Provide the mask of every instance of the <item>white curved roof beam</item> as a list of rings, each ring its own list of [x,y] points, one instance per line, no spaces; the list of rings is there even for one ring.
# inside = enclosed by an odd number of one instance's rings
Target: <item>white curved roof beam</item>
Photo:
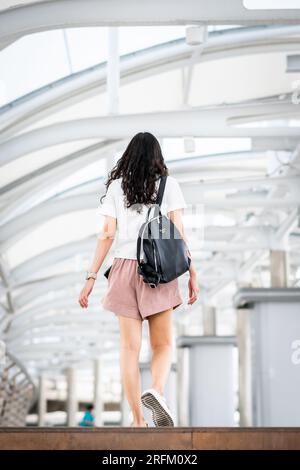
[[[268,249],[270,244],[266,234],[264,239],[262,235],[258,235],[259,241],[256,245],[252,242],[246,242],[235,247],[234,245],[226,245],[220,241],[214,242],[205,242],[200,244],[200,251],[193,251],[195,261],[201,272],[204,268],[206,266],[210,265],[210,263],[203,263],[202,256],[205,251],[218,251],[226,253],[229,252],[241,252],[255,248],[260,249]],[[39,302],[39,314],[41,307],[42,299],[47,302],[46,316],[47,316],[53,301],[49,302],[48,297],[49,292],[56,293],[60,293],[60,290],[52,288],[54,287],[48,285],[48,279],[43,279],[39,282],[46,286],[41,293],[40,286],[35,286],[37,280],[30,284],[28,284],[28,288],[30,289],[29,298],[26,303],[21,306],[16,308],[15,313],[11,320],[16,322],[20,317],[23,319],[34,316],[35,312],[30,305],[31,305],[31,298],[42,298]],[[75,304],[74,306],[74,297],[76,299],[76,294],[65,306],[80,311],[79,305]],[[89,308],[90,313],[102,309],[100,304],[91,304]],[[103,295],[105,288],[104,279],[98,294],[99,296]],[[58,305],[57,308],[62,308],[61,304],[65,305],[62,299],[58,296],[57,301]],[[221,261],[215,265],[218,270],[221,265],[225,262]],[[19,286],[11,286],[11,291],[13,294],[15,287],[17,290]],[[71,285],[67,283],[62,290],[63,291]],[[25,313],[27,309],[29,313]],[[78,288],[79,293],[80,288]]]
[[[114,365],[118,363],[118,355],[116,351],[118,351],[118,343],[113,341],[113,345],[101,349],[97,348],[83,348],[78,351],[74,350],[58,350],[57,352],[54,350],[47,354],[47,351],[31,350],[30,351],[14,350],[13,351],[23,363],[27,363],[28,368],[34,367],[43,370],[57,370],[63,372],[68,365],[73,365],[77,368],[85,364],[87,368],[89,368],[93,359],[97,359],[100,355],[107,362]]]
[[[51,330],[54,335],[54,330],[64,331],[70,328],[85,328],[91,325],[91,329],[99,330],[106,329],[107,331],[114,330],[116,325],[114,316],[109,311],[101,311],[98,304],[98,310],[89,307],[88,310],[82,311],[82,309],[74,314],[75,310],[64,313],[64,309],[58,307],[55,311],[50,313],[45,309],[41,309],[40,315],[26,313],[15,316],[7,337],[12,340],[18,335],[25,333],[27,331],[32,331],[32,334],[37,334],[33,330],[38,329],[39,332],[46,332]]]
[[[24,329],[17,332],[13,332],[5,337],[5,341],[7,345],[17,345],[21,343],[26,343],[30,344],[36,338],[41,338],[41,340],[49,341],[49,338],[74,338],[74,340],[79,338],[86,337],[91,340],[93,336],[99,337],[100,341],[106,338],[113,340],[118,333],[117,323],[111,324],[110,328],[103,328],[101,332],[97,327],[96,323],[92,323],[89,327],[88,321],[86,324],[80,323],[68,327],[68,323],[61,324],[47,330],[44,328],[40,331],[33,331],[33,329],[27,328],[24,325]]]
[[[26,304],[34,301],[36,304],[38,299],[48,292],[52,291],[57,293],[59,290],[63,290],[72,286],[73,288],[78,284],[79,286],[82,285],[82,272],[76,272],[74,273],[67,273],[55,276],[52,276],[46,279],[38,281],[32,284],[32,289],[29,288],[30,284],[27,286],[27,290],[14,297],[16,304],[16,309],[20,308]],[[74,306],[78,306],[77,299],[78,295],[74,294]]]
[[[218,227],[208,227],[209,234],[205,233],[205,238],[210,238],[216,241],[206,241],[202,244],[199,252],[195,246],[193,251],[194,259],[202,260],[199,264],[199,269],[201,273],[205,272],[205,269],[209,269],[213,266],[220,271],[220,267],[224,264],[224,260],[204,261],[201,257],[204,251],[218,251],[224,253],[237,252],[242,252],[253,249],[260,250],[265,250],[270,249],[272,244],[271,229],[260,227]],[[49,301],[47,298],[46,317],[51,308],[74,308],[74,300],[70,299],[66,301],[59,297],[55,300]],[[13,321],[17,321],[20,318],[24,320],[37,314],[32,307],[26,307],[27,304],[23,304],[20,308],[16,309]],[[245,241],[239,244],[230,244],[233,233],[244,233]],[[35,297],[35,285],[37,281],[33,279],[32,284],[29,282],[25,284],[29,287],[33,285],[33,290],[31,290],[31,297]],[[255,235],[257,241],[255,243],[247,241],[247,237],[251,236]],[[100,307],[91,303],[90,310],[96,310]],[[226,236],[227,242],[224,241],[224,235],[220,241],[221,232],[226,232]],[[38,304],[37,311],[38,317],[40,316],[42,307]],[[12,292],[20,286],[12,284],[11,288]],[[41,265],[41,268],[52,265],[49,259],[49,264],[45,263]],[[40,281],[47,284],[48,279],[46,278]],[[48,286],[46,290],[45,296],[46,298],[50,287]],[[52,292],[58,292],[52,286]],[[41,287],[37,286],[39,293]],[[92,244],[88,250],[92,250]],[[64,288],[69,287],[66,284]],[[22,278],[20,282],[22,286]],[[102,289],[99,291],[101,295]],[[65,248],[68,248],[67,243]]]
[[[64,312],[64,308],[60,307],[59,302],[59,298],[54,303],[59,304],[54,311],[50,310],[40,304],[40,311],[37,315],[37,307],[32,313],[29,308],[29,312],[17,313],[17,315],[11,315],[9,321],[9,327],[5,333],[5,338],[12,338],[16,335],[22,334],[27,328],[46,327],[57,327],[66,328],[67,326],[72,327],[75,325],[88,326],[92,328],[106,328],[109,330],[114,327],[114,317],[102,309],[100,302],[93,306],[89,306],[88,311],[83,312],[79,305],[76,309],[71,305],[71,300],[69,300],[69,308],[68,313]]]
[[[105,92],[106,86],[106,62],[63,78],[26,95],[0,108],[0,128],[2,132],[0,141],[10,136],[44,117],[101,92]],[[294,26],[277,26],[261,27],[257,26],[253,28],[242,28],[230,30],[211,32],[202,54],[196,61],[203,62],[228,57],[261,53],[298,50],[298,37],[286,37],[300,32],[300,25],[296,32]],[[121,57],[120,62],[120,72],[121,84],[132,82],[140,79],[184,66],[189,63],[196,48],[192,48],[186,44],[185,39],[180,39],[132,53]]]
[[[107,157],[106,152],[116,151],[121,143],[117,140],[112,140],[110,141],[105,141],[86,147],[43,166],[26,174],[20,178],[16,179],[0,188],[0,196],[2,197],[8,193],[8,199],[13,198],[15,194],[20,197],[27,194],[25,193],[34,188],[40,180],[53,182],[52,179],[52,171],[54,172],[54,176],[57,177],[62,173],[64,178],[72,173],[86,164],[91,163],[95,160],[101,159]],[[19,190],[20,187],[22,191]]]
[[[257,248],[253,247],[253,254],[248,259],[241,267],[240,274],[247,273],[256,267],[263,258],[267,256],[270,249],[274,246],[278,246],[278,238],[286,235],[287,231],[291,229],[295,222],[297,215],[297,207],[291,211],[276,230],[273,235],[270,239],[270,246],[268,250],[264,252],[258,252]],[[219,283],[211,288],[207,288],[207,296],[212,298],[219,292],[224,288],[231,282],[237,280],[237,277],[232,279],[229,281],[223,280]],[[287,169],[287,174],[289,171]]]
[[[87,209],[95,207],[95,203],[96,195],[93,193],[79,196],[72,196],[67,198],[48,201],[9,222],[2,227],[0,237],[1,248],[4,251],[26,234],[42,223],[61,214],[69,212]],[[248,196],[224,197],[205,197],[197,199],[197,204],[203,204],[206,209],[214,209],[214,210],[230,208],[231,210],[240,208],[259,207],[277,208],[288,209],[298,206],[300,202],[300,195],[284,198],[286,199],[278,198],[269,200],[262,196],[258,197],[254,194],[249,194]],[[185,199],[189,205],[195,203],[194,194],[194,188],[184,188]]]
[[[101,336],[103,332],[108,336],[113,338],[115,334],[119,333],[115,317],[111,312],[106,312],[105,315],[109,318],[102,322],[93,320],[95,319],[85,312],[81,316],[85,315],[90,317],[90,321],[77,318],[81,315],[71,315],[67,318],[61,319],[58,311],[56,314],[48,318],[48,323],[46,317],[38,320],[32,319],[26,323],[18,323],[16,326],[14,323],[8,334],[6,334],[4,338],[7,343],[19,342],[20,340],[25,341],[34,337],[38,337],[49,338],[63,336],[77,337],[82,335],[85,330],[96,332]]]
[[[35,227],[52,218],[64,213],[96,207],[96,197],[95,193],[85,193],[81,195],[74,195],[62,198],[55,198],[43,203],[2,226],[0,237],[0,242],[4,250],[10,246]],[[269,200],[262,196],[258,198],[254,193],[244,197],[237,194],[236,197],[201,197],[205,186],[209,188],[208,184],[203,185],[198,184],[196,188],[198,193],[195,193],[195,185],[188,185],[183,185],[183,191],[188,204],[198,203],[203,204],[208,208],[221,208],[219,207],[241,208],[249,206],[258,207],[264,206],[273,207],[291,208],[299,204],[299,192],[295,191],[292,195],[284,199],[277,199]],[[223,188],[229,185],[229,189],[232,189],[232,182],[223,183]],[[269,182],[262,183],[267,186],[273,183]],[[240,183],[236,182],[236,187],[240,187]],[[218,182],[218,187],[222,183]],[[243,182],[242,187],[246,187]]]
[[[235,177],[237,179],[244,177],[246,178],[250,173],[253,176],[257,175],[258,177],[264,175],[265,173],[264,169],[260,166],[252,167],[246,166],[236,163],[236,165],[230,165],[230,166],[225,163],[224,166],[220,165],[216,166],[205,166],[201,172],[193,174],[186,172],[181,172],[176,175],[178,181],[182,184],[192,183],[196,181],[200,181],[212,179],[216,176],[216,173],[220,174],[224,177],[232,178],[232,181],[235,181]]]
[[[212,299],[217,294],[231,282],[237,281],[241,276],[248,274],[267,256],[269,249],[273,246],[278,247],[278,239],[282,238],[282,236],[287,236],[287,234],[292,228],[295,222],[297,212],[297,208],[287,211],[289,212],[287,216],[276,229],[270,238],[269,242],[270,246],[265,252],[261,252],[257,251],[257,247],[253,247],[253,253],[244,264],[243,263],[238,273],[240,273],[229,280],[223,279],[218,283],[212,286],[205,286],[207,292],[206,295]],[[278,195],[277,191],[278,187],[274,186],[267,196],[269,199],[280,196],[283,197],[282,189],[279,184],[280,191]],[[300,143],[296,148],[291,159],[291,163],[295,163],[300,153]],[[286,178],[292,172],[292,168],[286,166],[285,173]],[[233,238],[232,242],[236,245],[237,240]],[[261,211],[261,217],[265,211]]]
[[[56,190],[57,184],[65,179],[66,177],[80,169],[94,162],[108,157],[116,152],[121,147],[121,142],[116,140],[102,142],[85,148],[81,150],[42,167],[16,180],[0,189],[0,196],[7,193],[8,200],[7,200],[4,208],[1,212],[1,224],[21,213],[27,208],[35,205],[37,200],[40,202],[47,199],[56,194]]]
[[[245,150],[243,151],[236,151],[203,155],[196,157],[195,156],[191,157],[186,156],[179,159],[170,160],[169,159],[167,163],[172,173],[178,175],[178,178],[184,172],[191,170],[191,173],[195,171],[201,171],[207,167],[218,165],[218,167],[224,163],[233,165],[240,162],[242,158],[246,166],[248,161],[250,164],[253,159],[257,159],[259,160],[264,159],[270,154],[265,150],[261,151]],[[259,170],[254,168],[254,171]]]
[[[74,283],[78,282],[78,292],[80,289],[80,284],[82,277],[82,273],[68,273],[37,281],[32,283],[28,283],[26,291],[19,293],[15,293],[14,298],[16,309],[16,315],[11,317],[12,322],[25,322],[34,317],[37,319],[45,312],[45,316],[48,321],[51,317],[51,308],[68,308],[80,312],[82,312],[77,302],[78,294],[74,290],[74,298],[65,302],[63,293],[65,289],[74,288]],[[103,282],[98,293],[98,285],[94,293],[93,297],[90,304],[90,309],[96,313],[98,308],[104,316],[101,305],[98,301],[97,303],[95,295],[101,296],[105,286],[104,277]],[[213,242],[210,249],[217,250],[219,245],[215,242]],[[244,243],[240,248],[243,252],[248,245]],[[228,252],[228,247],[221,243],[220,250],[223,246]],[[261,243],[266,249],[267,242]],[[237,246],[234,251],[240,249]],[[248,248],[251,249],[251,243]]]
[[[71,258],[79,254],[91,253],[96,243],[97,237],[93,234],[92,236],[72,242],[64,244],[54,248],[45,251],[40,254],[33,257],[16,266],[10,273],[10,283],[12,287],[35,280],[33,273],[37,273],[45,268],[45,266],[50,267],[62,261],[62,260]],[[238,226],[227,227],[209,226],[205,226],[205,240],[217,240],[230,238],[236,231],[240,231],[246,235],[252,233],[256,234],[268,232],[272,229],[271,228],[258,226],[254,227]]]
[[[46,351],[38,351],[40,350],[22,352],[21,350],[17,351],[18,357],[21,361],[25,363],[34,361],[36,365],[37,364],[43,369],[45,368],[44,364],[47,363],[47,371],[48,369],[48,365],[53,359],[57,359],[60,361],[57,364],[53,365],[52,369],[55,370],[63,371],[67,364],[73,364],[77,366],[82,362],[89,361],[96,358],[100,355],[105,358],[107,354],[113,353],[115,357],[114,364],[115,364],[118,357],[117,352],[113,352],[118,349],[114,343],[113,347],[103,349],[99,349],[93,348],[85,349],[84,354],[83,353],[70,350],[65,351],[63,350],[58,350],[56,355],[55,351],[48,352]],[[30,364],[27,365],[30,367]]]
[[[37,302],[33,305],[27,304],[21,305],[13,316],[13,326],[33,319],[37,320],[45,318],[45,319],[50,321],[59,311],[59,315],[62,321],[66,318],[72,318],[72,321],[76,322],[76,319],[84,318],[84,313],[88,312],[92,319],[101,323],[110,323],[111,319],[102,308],[100,301],[101,292],[96,286],[90,299],[89,307],[87,311],[83,311],[78,302],[77,289],[73,287],[73,292],[68,284],[67,287],[69,294],[69,296],[63,295],[63,289],[56,291],[58,295],[51,295],[46,302]],[[78,285],[79,290],[80,292],[80,285]]]
[[[47,344],[39,347],[34,347],[28,348],[22,347],[20,348],[14,347],[11,352],[17,355],[20,360],[38,360],[49,359],[56,355],[61,358],[64,363],[64,359],[70,360],[69,354],[71,355],[73,360],[76,359],[76,362],[82,358],[83,360],[87,357],[102,355],[105,351],[111,351],[112,349],[116,349],[116,345],[114,342],[113,346],[105,347],[97,346],[99,347],[84,345],[79,352],[71,346],[73,345],[63,345],[63,342],[62,345],[55,345],[55,347]],[[64,357],[66,355],[69,357]]]
[[[12,323],[8,335],[9,336],[22,332],[24,328],[47,327],[53,324],[55,326],[64,326],[71,323],[83,325],[88,325],[89,323],[96,328],[110,328],[114,323],[114,317],[109,312],[103,311],[99,302],[89,307],[87,311],[82,311],[82,309],[76,309],[71,305],[71,301],[69,298],[69,305],[64,307],[59,306],[59,299],[51,302],[49,307],[41,305],[40,308],[34,306],[33,310],[27,309],[28,311],[13,315]],[[53,304],[57,304],[57,306],[53,312]],[[69,307],[67,314],[64,310]]]
[[[232,282],[236,282],[244,276],[247,275],[260,264],[262,264],[264,260],[268,256],[271,246],[265,248],[265,250],[257,250],[257,246],[253,246],[251,255],[246,262],[242,264],[240,269],[236,271],[236,275],[228,280],[222,279],[217,283],[210,286],[203,283],[203,287],[206,291],[206,296],[213,299],[220,291],[228,286]],[[299,249],[298,252],[293,254],[293,258],[291,264],[290,263],[291,268],[297,269],[299,265]],[[247,246],[244,251],[249,251]]]
[[[59,310],[61,316],[74,314],[75,315],[82,315],[83,311],[79,306],[77,292],[77,285],[80,292],[80,290],[82,283],[75,284],[67,285],[59,290],[58,289],[53,292],[50,291],[50,295],[45,294],[45,298],[48,300],[41,303],[37,302],[26,305],[20,305],[17,309],[14,315],[11,316],[14,321],[21,321],[26,320],[26,318],[30,316],[37,319],[43,316],[49,316],[49,318]],[[101,290],[98,283],[95,287],[92,295],[88,311],[96,317],[100,321],[105,320],[101,305],[97,299],[97,295],[101,294]],[[69,295],[65,295],[65,289],[69,290]],[[46,282],[45,278],[44,282]]]
[[[17,266],[11,273],[10,279],[12,290],[19,284],[35,279],[32,275],[31,268],[34,273],[46,267],[50,267],[64,259],[76,256],[79,252],[83,254],[92,252],[95,244],[95,237],[90,237],[74,242],[65,244],[51,250],[47,250],[40,255],[38,255]],[[193,252],[194,259],[201,259],[199,266],[201,273],[205,273],[205,269],[211,269],[211,261],[203,260],[200,256],[201,252],[210,249],[213,251],[213,244],[212,240],[217,241],[225,240],[230,241],[233,235],[237,232],[241,233],[245,238],[244,250],[246,251],[248,246],[247,237],[254,235],[257,239],[259,248],[264,250],[265,242],[271,240],[272,234],[278,239],[279,234],[275,234],[273,228],[269,226],[258,226],[235,226],[229,227],[207,226],[205,229],[205,237],[206,241],[201,245],[201,250],[197,252],[197,250]],[[295,236],[290,231],[293,228],[294,220],[290,223],[291,214],[280,229],[280,236],[285,235],[289,230],[290,246],[289,252],[294,252],[291,242]],[[225,266],[226,270],[233,268],[233,262],[222,259],[214,261],[213,265],[219,270]],[[295,251],[290,261],[291,265],[295,264],[295,267],[300,263]],[[19,315],[18,310],[14,313],[14,320]],[[62,304],[70,308],[70,302]],[[218,243],[216,248],[223,251]],[[61,306],[61,298],[57,306]],[[228,251],[232,251],[228,245]],[[49,307],[53,307],[51,301]],[[21,314],[23,315],[23,309]]]
[[[59,193],[57,193],[55,175],[50,175],[52,177],[41,183],[33,181],[30,187],[24,195],[14,196],[11,206],[7,200],[5,210],[1,212],[1,226],[9,222],[43,203],[43,201],[51,201],[53,197],[68,196],[74,196],[86,193],[105,194],[104,178],[97,178],[84,183],[75,185]],[[193,167],[193,162],[189,162],[189,165],[186,165],[188,172],[184,173],[180,171],[176,178],[183,184],[196,182],[199,181],[203,182],[205,176],[214,176],[216,171],[215,165],[211,162],[211,168],[204,164],[201,169],[201,162],[197,165],[198,158],[195,157],[195,167]],[[250,171],[252,177],[257,173],[257,177],[265,175],[265,163],[263,160],[261,165],[256,167],[249,161],[250,167],[247,164],[246,157],[249,158],[250,152],[245,155],[245,161],[242,168],[240,164],[235,166],[231,165],[222,166],[218,165],[218,171],[224,177],[227,173],[232,179],[235,176],[248,176]],[[172,164],[168,163],[169,168],[172,175],[177,173],[172,170]],[[199,176],[197,176],[197,169],[199,166]],[[39,196],[36,202],[35,201],[35,196]],[[253,153],[252,160],[256,158]],[[52,184],[48,183],[52,178]],[[6,217],[3,217],[3,212],[5,213]],[[19,206],[22,206],[22,211]],[[57,177],[60,179],[61,175]]]
[[[258,151],[268,150],[281,151],[293,151],[299,142],[299,138],[294,137],[290,137],[285,139],[281,137],[277,139],[274,135],[274,137],[270,138],[259,137],[251,139],[252,149]]]
[[[51,358],[44,357],[41,361],[36,357],[28,359],[23,357],[23,362],[27,364],[28,369],[31,373],[31,377],[36,377],[37,379],[41,372],[45,371],[45,370],[51,374],[56,375],[60,373],[64,373],[66,367],[70,366],[81,367],[85,364],[85,367],[88,368],[91,363],[91,360],[95,359],[95,354],[88,354],[83,361],[80,357],[78,363],[73,360],[68,360],[65,358],[64,362],[55,360],[54,364]],[[109,362],[110,364],[115,365],[117,361],[117,356],[110,357],[111,353],[109,352],[103,352],[101,356],[105,357],[105,363]]]
[[[77,347],[83,347],[90,342],[98,342],[102,343],[106,340],[112,341],[117,343],[118,335],[118,331],[116,327],[114,331],[104,331],[101,333],[96,330],[92,331],[93,329],[89,328],[82,329],[82,334],[80,335],[79,329],[74,328],[70,328],[69,332],[56,333],[49,332],[49,334],[39,334],[27,336],[21,336],[14,341],[6,340],[6,343],[10,350],[14,349],[14,350],[18,349],[19,350],[31,345],[37,347],[43,344],[58,345],[61,340],[63,342],[73,340],[74,342],[74,349]],[[49,338],[54,338],[58,338],[58,341],[49,341]],[[38,342],[35,340],[39,340]]]
[[[125,9],[122,0],[88,0],[84,2],[76,0],[54,0],[45,2],[40,2],[27,5],[19,5],[14,8],[0,12],[0,22],[1,26],[0,43],[6,44],[11,43],[21,34],[25,35],[37,32],[68,27],[113,26],[159,25],[222,24],[244,25],[248,24],[287,23],[291,24],[298,23],[300,18],[300,9],[264,10],[250,10],[245,8],[242,0],[232,0],[225,3],[220,0],[187,0],[183,3],[170,0],[154,0],[150,3],[145,0],[127,0]]]
[[[113,339],[119,333],[115,323],[110,329],[107,328],[100,330],[94,322],[90,327],[87,321],[86,324],[80,324],[68,327],[67,321],[64,326],[64,328],[61,324],[59,329],[54,324],[53,328],[45,329],[41,331],[32,331],[37,327],[34,325],[22,331],[7,336],[5,340],[8,346],[12,345],[16,346],[22,344],[31,344],[35,342],[34,340],[38,338],[42,344],[44,338],[48,342],[49,338],[60,338],[64,340],[83,338],[87,340],[97,339],[101,340],[108,339]],[[56,343],[54,340],[52,343]]]
[[[45,200],[50,198],[52,194],[56,194],[56,184],[81,167],[99,159],[105,158],[119,149],[124,145],[122,141],[114,141],[110,144],[109,140],[107,143],[103,142],[95,146],[89,147],[36,170],[0,189],[0,196],[8,192],[8,198],[1,212],[1,225],[21,213],[26,209],[38,204]],[[223,167],[222,172],[230,172],[235,170],[234,162],[239,162],[237,168],[239,173],[249,173],[247,161],[251,164],[251,174],[260,173],[264,165],[253,167],[252,160],[257,159],[263,162],[269,156],[269,152],[263,151],[259,152],[245,151],[194,157],[183,157],[182,159],[168,160],[168,166],[172,174],[176,175],[180,180],[189,177],[182,172],[192,170],[190,174],[195,175],[196,170],[201,171],[201,177],[208,171],[215,171],[215,165],[218,164],[231,162],[231,166]],[[240,161],[243,158],[244,165],[241,168]]]
[[[83,349],[97,351],[100,353],[106,349],[111,349],[111,345],[105,346],[103,339],[99,334],[100,342],[96,337],[93,341],[89,338],[83,339],[77,341],[70,338],[64,342],[54,343],[49,343],[45,342],[33,344],[25,344],[15,345],[13,348],[14,352],[27,353],[38,351],[42,353],[48,350],[48,354],[56,352],[77,352],[77,349]],[[88,344],[90,343],[95,343],[92,345]]]
[[[274,136],[285,137],[299,137],[299,130],[288,126],[274,127],[241,128],[227,125],[230,118],[246,116],[257,120],[285,116],[289,114],[293,116],[300,112],[292,102],[288,103],[274,102],[276,103],[261,103],[248,104],[244,103],[166,112],[143,113],[80,119],[58,123],[33,130],[14,137],[0,144],[0,151],[1,155],[0,164],[1,166],[31,152],[47,147],[68,142],[92,138],[111,139],[127,138],[146,128],[159,137],[179,137],[186,135],[197,137],[270,137]]]
[[[79,253],[82,254],[89,252],[96,246],[97,237],[96,235],[92,235],[84,239],[77,240],[73,242],[63,244],[57,247],[45,251],[35,256],[16,266],[10,273],[12,284],[18,284],[34,278],[33,272],[37,272],[47,266],[53,265],[63,260],[74,256]]]
[[[65,177],[70,175],[79,168],[88,163],[90,157],[92,162],[97,159],[106,158],[108,153],[123,149],[127,141],[114,140],[101,142],[87,147],[44,166],[25,175],[0,188],[0,198],[8,193],[8,200],[17,197],[25,197],[27,193],[35,188],[39,181],[43,180],[47,181],[47,185],[52,182],[52,170],[53,170],[55,178],[59,178],[61,174]],[[182,173],[182,171],[188,171],[192,167],[199,171],[208,166],[225,163],[229,163],[236,164],[242,157],[246,167],[248,159],[250,164],[253,159],[262,160],[269,156],[269,149],[267,150],[246,150],[195,156],[191,157],[185,156],[181,158],[171,159],[167,161],[168,166],[172,174]],[[254,172],[259,170],[259,168],[254,168]],[[286,138],[282,138],[283,144]]]
[[[6,236],[14,230],[14,227],[18,227],[24,233],[30,231],[45,221],[64,213],[86,209],[96,208],[97,198],[96,193],[88,194],[76,196],[71,196],[67,198],[59,199],[52,199],[43,203],[9,222],[2,226],[0,238],[0,243],[3,242],[2,249],[5,249],[13,244],[15,241],[20,239],[21,233],[19,234],[15,233],[14,240],[9,240]],[[46,212],[40,221],[38,220],[39,216],[43,213],[43,209]],[[27,224],[33,222],[31,227]]]
[[[21,308],[29,310],[28,318],[31,317],[30,310],[31,310],[30,305],[33,298],[38,302],[38,307],[42,309],[42,305],[45,301],[48,302],[47,295],[51,293],[58,295],[67,288],[73,286],[72,281],[73,277],[79,281],[82,277],[79,273],[69,273],[71,274],[57,276],[52,279],[45,279],[28,285],[28,292],[21,294],[17,294],[14,298],[16,306],[16,312],[18,312]],[[246,251],[266,251],[271,249],[272,245],[272,237],[267,238],[267,233],[264,238],[258,235],[258,241],[228,242],[209,242],[201,243],[199,254],[203,254],[205,251],[223,253],[243,253]],[[73,306],[71,300],[69,306],[70,307],[80,311],[80,307],[76,302],[77,300],[76,293],[74,293]],[[27,317],[26,313],[23,310],[22,313],[18,313],[18,319],[26,321]],[[101,305],[98,306],[91,304],[91,309],[101,309]],[[61,282],[63,278],[65,283],[63,288],[61,288]],[[196,248],[192,247],[191,249],[196,252],[195,258],[197,258]],[[62,302],[61,298],[57,297],[57,303]],[[45,316],[47,317],[49,309],[47,308]],[[101,287],[105,288],[104,280]],[[101,295],[104,290],[100,290],[99,295]],[[201,273],[201,262],[199,268]],[[214,265],[214,260],[212,260],[212,265]],[[15,315],[12,320],[16,319]],[[223,277],[221,273],[219,277]],[[204,279],[205,283],[208,279]]]
[[[228,286],[229,282],[235,282],[238,278],[238,277],[248,273],[252,271],[256,266],[260,264],[265,257],[269,255],[267,251],[258,251],[253,248],[251,255],[247,259],[247,260],[242,263],[239,269],[239,273],[229,281],[227,280],[222,280],[216,284],[211,287],[207,288],[205,292],[205,296],[207,297],[207,300],[211,299],[223,289]]]

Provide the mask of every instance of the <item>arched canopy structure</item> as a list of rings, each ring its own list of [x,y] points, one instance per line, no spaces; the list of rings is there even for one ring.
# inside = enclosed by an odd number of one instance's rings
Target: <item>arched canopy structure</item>
[[[299,95],[300,68],[290,63],[299,64],[300,10],[246,10],[241,0],[222,2],[217,0],[178,2],[161,2],[128,1],[126,9],[120,7],[121,1],[62,1],[3,1],[0,7],[0,63],[5,71],[0,79],[7,94],[1,95],[0,122],[0,209],[1,213],[0,248],[0,330],[11,351],[27,364],[33,374],[44,370],[62,370],[69,364],[90,360],[100,354],[116,365],[118,336],[117,325],[110,313],[102,311],[100,301],[106,285],[101,270],[88,313],[82,313],[77,301],[85,271],[89,266],[102,221],[97,211],[107,174],[133,134],[147,128],[159,137],[170,173],[178,178],[188,205],[184,218],[201,285],[201,300],[188,314],[183,307],[175,313],[175,322],[197,324],[201,303],[224,306],[224,316],[220,315],[221,329],[229,331],[234,313],[232,294],[243,284],[266,285],[269,281],[269,253],[275,250],[289,250],[291,283],[297,284],[300,254],[298,211],[300,200],[300,145],[299,132],[300,118]],[[157,35],[147,47],[124,53],[112,76],[107,76],[107,67],[116,58],[111,51],[105,60],[74,70],[71,63],[77,60],[72,43],[71,29],[84,36],[87,30],[126,25],[128,37],[132,26],[157,27]],[[38,48],[38,39],[48,34],[64,48],[70,71],[42,77],[40,87],[21,82],[19,91],[10,65],[16,56],[21,63],[21,51],[29,53]],[[178,34],[172,28],[172,40],[159,39],[162,28],[197,25],[208,27],[206,39],[194,47],[187,43],[183,27]],[[107,104],[113,98],[118,98],[119,112],[110,113]],[[120,86],[113,91],[113,81],[118,74]],[[50,41],[42,53],[53,52]],[[186,290],[186,278],[181,278],[181,287]],[[49,63],[56,63],[49,53]]]

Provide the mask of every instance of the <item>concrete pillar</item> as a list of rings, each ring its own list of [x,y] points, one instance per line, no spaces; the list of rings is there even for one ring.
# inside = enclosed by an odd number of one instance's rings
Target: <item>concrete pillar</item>
[[[4,341],[2,340],[0,340],[0,372],[1,370],[1,366],[4,369],[5,364],[6,360],[6,345]]]
[[[38,391],[39,395],[38,402],[38,426],[43,426],[45,425],[45,421],[47,410],[47,387],[46,378],[45,376],[42,372],[39,378],[39,387]]]
[[[300,288],[287,288],[269,289],[261,288],[259,289],[243,289],[236,294],[234,300],[236,307],[242,308],[241,315],[248,317],[244,320],[249,322],[250,331],[247,336],[251,349],[251,379],[252,422],[253,426],[269,426],[288,427],[299,426],[300,420],[299,394],[300,384],[299,364],[294,359],[300,344]]]
[[[204,304],[202,308],[203,314],[203,334],[206,336],[215,336],[216,334],[216,311],[215,307],[208,305]]]
[[[175,425],[177,425],[177,384],[176,373],[177,371],[176,364],[172,363],[171,368],[167,383],[165,388],[164,395],[166,399],[168,405],[174,417]],[[151,387],[151,379],[150,362],[145,362],[140,364],[142,390],[144,390]],[[151,412],[147,410],[143,410],[145,411],[145,417],[149,423],[152,421],[151,416]]]
[[[189,396],[189,352],[187,347],[180,348],[176,348],[177,374],[177,416],[178,426],[188,426],[189,420],[189,408],[188,404]],[[185,336],[186,332],[186,325],[179,322],[177,325],[176,338],[181,336]]]
[[[288,256],[288,252],[284,250],[270,250],[270,267],[271,287],[275,288],[284,287],[288,287],[289,269]]]
[[[95,426],[98,427],[103,425],[103,410],[102,387],[102,362],[100,358],[96,358],[94,362],[94,408],[95,422]]]
[[[77,425],[77,420],[76,416],[78,404],[77,402],[76,387],[76,371],[74,367],[70,367],[66,369],[67,387],[67,426],[71,426],[73,427]]]
[[[189,426],[234,426],[235,399],[234,380],[234,354],[235,338],[228,336],[224,337],[208,336],[186,336],[177,338],[177,347],[188,347],[189,351]]]
[[[252,391],[251,387],[252,381],[251,335],[250,321],[249,312],[245,309],[237,309],[237,339],[239,363],[238,371],[239,389],[239,398],[240,426],[252,426],[253,422],[252,409]]]
[[[107,72],[107,92],[108,114],[117,114],[119,110],[119,89],[120,75],[119,52],[118,27],[108,27],[108,49]]]
[[[121,398],[121,407],[120,405],[121,411],[121,426],[126,427],[130,426],[132,420],[131,417],[131,412],[127,399],[125,395],[123,386],[122,385]]]
[[[189,351],[187,347],[183,347],[181,348],[177,348],[177,406],[178,426],[188,426],[189,422]]]

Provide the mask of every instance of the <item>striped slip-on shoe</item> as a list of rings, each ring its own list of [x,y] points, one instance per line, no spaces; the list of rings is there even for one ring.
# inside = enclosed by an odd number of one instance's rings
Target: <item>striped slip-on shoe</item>
[[[156,427],[161,427],[174,426],[174,419],[170,410],[167,405],[165,398],[157,391],[152,388],[144,391],[141,396],[141,401],[144,406],[152,411],[152,418],[154,423]]]

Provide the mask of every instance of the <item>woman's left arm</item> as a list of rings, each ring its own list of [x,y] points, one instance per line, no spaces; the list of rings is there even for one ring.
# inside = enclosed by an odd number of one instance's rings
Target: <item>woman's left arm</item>
[[[189,297],[188,304],[192,304],[196,301],[198,297],[199,289],[197,275],[197,271],[194,265],[188,245],[188,241],[183,222],[182,217],[182,208],[177,210],[171,211],[167,214],[170,220],[174,223],[186,245],[187,246],[188,254],[191,260],[189,268],[190,279],[188,284],[189,290]]]
[[[100,236],[98,238],[97,244],[94,256],[89,272],[97,274],[103,262],[113,243],[115,236],[117,224],[117,219],[109,216],[105,216],[105,218]],[[82,308],[88,308],[88,298],[94,286],[95,279],[91,278],[86,281],[84,286],[80,293],[79,299],[79,303]]]

